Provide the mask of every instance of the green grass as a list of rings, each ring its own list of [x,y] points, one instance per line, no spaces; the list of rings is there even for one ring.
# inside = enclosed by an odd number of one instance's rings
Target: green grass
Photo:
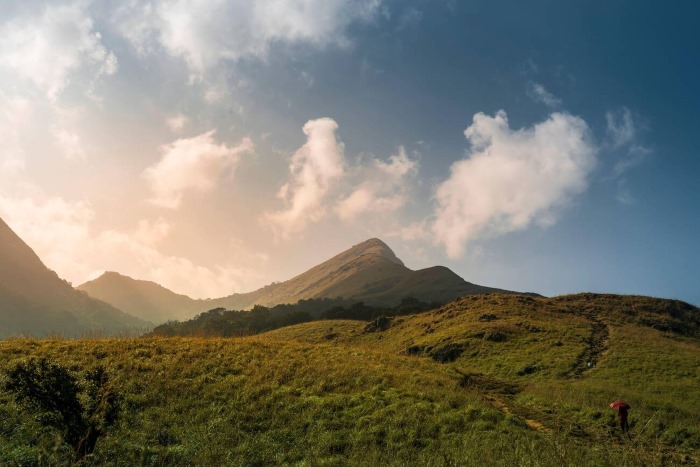
[[[0,371],[29,358],[46,357],[77,372],[105,365],[123,399],[122,419],[99,443],[89,462],[95,465],[574,465],[679,465],[700,460],[700,347],[697,338],[660,331],[639,323],[639,315],[602,311],[595,316],[609,326],[607,349],[598,359],[596,366],[575,379],[566,375],[586,348],[592,325],[587,313],[593,299],[566,300],[495,296],[466,298],[425,314],[395,318],[388,331],[363,333],[366,323],[349,321],[311,322],[253,337],[233,339],[174,338],[67,340],[17,340],[0,342]],[[60,433],[40,427],[32,415],[17,405],[10,394],[0,392],[0,465],[70,465],[71,453],[61,442]],[[606,407],[616,397],[630,401],[631,438],[621,436],[616,429],[614,412]],[[435,361],[430,354],[451,343],[464,348],[460,356],[448,364]],[[526,375],[519,371],[529,365],[537,369]],[[496,319],[484,321],[484,314],[496,314]],[[601,306],[608,311],[608,298],[603,297]],[[406,352],[411,345],[420,348],[420,352]]]

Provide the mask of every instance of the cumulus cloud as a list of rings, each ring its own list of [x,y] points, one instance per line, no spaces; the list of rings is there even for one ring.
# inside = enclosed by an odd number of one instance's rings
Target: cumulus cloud
[[[339,201],[336,207],[336,212],[341,219],[345,221],[353,220],[359,215],[366,212],[376,212],[380,213],[396,211],[407,202],[408,184],[417,172],[418,164],[416,160],[411,159],[407,156],[404,148],[400,147],[397,154],[391,156],[388,162],[374,159],[367,166],[361,167],[360,174],[362,181],[351,194]]]
[[[25,144],[37,114],[42,109],[26,98],[6,95],[0,90],[0,198],[0,215],[35,251],[49,268],[77,284],[96,277],[106,270],[116,270],[133,277],[156,281],[176,291],[199,297],[226,295],[235,291],[246,291],[258,285],[262,278],[260,267],[264,263],[259,256],[252,260],[241,254],[232,256],[231,262],[210,266],[198,264],[182,256],[160,253],[161,244],[174,228],[164,219],[142,220],[132,229],[94,229],[96,212],[89,203],[82,201],[69,201],[59,196],[46,195],[40,187],[31,183],[25,171]],[[202,140],[212,144],[202,146],[214,154],[196,156],[192,171],[206,171],[206,157],[233,158],[234,149],[211,142],[204,134]],[[62,127],[55,127],[51,132],[60,137]],[[185,151],[177,142],[168,147]],[[190,186],[183,182],[178,188],[186,189]],[[72,144],[72,138],[67,138],[68,147]],[[231,167],[227,161],[224,166]]]
[[[69,83],[71,74],[82,67],[87,67],[94,79],[104,75],[110,75],[117,71],[118,63],[114,54],[106,49],[102,43],[100,33],[93,29],[94,24],[87,10],[89,2],[79,0],[68,4],[46,6],[38,16],[17,17],[0,26],[0,35],[3,39],[0,43],[0,66],[10,70],[20,79],[29,81],[44,92],[52,102],[55,102],[62,91]],[[92,93],[91,84],[88,84],[88,94]]]
[[[164,208],[175,209],[180,206],[184,192],[188,190],[197,191],[201,193],[211,191],[223,175],[233,173],[242,155],[253,151],[254,147],[253,142],[247,138],[243,139],[238,145],[231,147],[223,143],[219,144],[214,139],[214,130],[191,138],[177,140],[160,148],[161,158],[156,164],[147,168],[142,174],[150,184],[154,197],[149,201]]]
[[[531,127],[517,130],[510,129],[505,111],[499,111],[494,117],[479,113],[474,116],[472,125],[465,130],[465,135],[471,144],[469,157],[452,164],[449,178],[437,187],[435,218],[432,228],[436,241],[444,245],[448,256],[455,258],[463,254],[468,242],[476,238],[499,235],[524,228],[534,222],[545,225],[553,222],[555,210],[567,204],[573,196],[586,190],[588,176],[596,164],[596,148],[589,138],[589,128],[583,119],[564,113],[552,113],[547,120]]]
[[[208,69],[222,61],[233,61],[248,57],[265,58],[273,43],[306,43],[318,46],[346,43],[344,32],[351,22],[371,20],[379,9],[380,0],[306,0],[302,2],[295,0],[157,0],[146,3],[133,0],[123,5],[117,12],[115,20],[117,27],[139,52],[145,54],[161,48],[171,55],[184,59],[193,74],[200,76]]]
[[[260,267],[266,256],[261,254],[255,255],[254,259],[248,248],[246,255],[234,254],[236,264],[229,263],[211,266],[200,265],[184,257],[160,253],[159,246],[173,228],[165,219],[141,220],[134,229],[121,231],[113,229],[94,231],[93,224],[95,213],[90,205],[84,202],[70,202],[58,197],[11,197],[0,194],[0,215],[20,237],[32,247],[46,265],[63,277],[73,281],[76,285],[97,277],[106,270],[115,270],[135,278],[155,281],[177,292],[200,298],[224,296],[237,291],[247,291],[257,285],[262,278]]]
[[[279,189],[278,195],[287,205],[286,209],[266,214],[264,219],[280,237],[285,238],[304,229],[307,224],[320,220],[325,213],[325,201],[332,184],[344,175],[345,167],[344,145],[335,138],[338,125],[333,119],[326,118],[307,121],[302,130],[307,137],[307,142],[292,155],[289,168],[290,180]]]
[[[551,93],[542,85],[538,83],[534,82],[528,82],[527,88],[526,90],[528,97],[535,101],[543,104],[550,108],[554,109],[559,107],[562,103],[561,99],[558,98]]]
[[[278,190],[278,196],[287,206],[283,209],[265,213],[260,220],[274,231],[277,239],[286,239],[327,216],[334,214],[342,221],[349,222],[362,215],[375,213],[384,215],[398,211],[409,199],[411,185],[418,172],[418,160],[409,157],[403,147],[385,161],[369,156],[361,157],[356,163],[348,163],[344,153],[345,147],[336,137],[337,123],[328,117],[306,122],[303,129],[308,141],[292,155],[289,167],[289,180]]]

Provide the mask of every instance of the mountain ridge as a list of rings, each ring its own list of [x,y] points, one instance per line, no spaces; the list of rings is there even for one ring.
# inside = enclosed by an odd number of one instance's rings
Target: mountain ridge
[[[136,280],[116,273],[109,273],[77,287],[93,296],[99,298],[144,319],[159,320],[192,318],[195,314],[215,308],[248,309],[255,305],[272,306],[287,303],[296,303],[300,300],[320,298],[341,298],[359,301],[378,306],[393,306],[408,296],[427,302],[446,302],[463,295],[491,293],[519,293],[506,290],[469,283],[445,266],[437,266],[413,271],[405,266],[386,243],[377,238],[370,238],[285,281],[271,284],[251,292],[234,294],[224,297],[208,299],[194,299],[171,291],[153,282]],[[158,292],[146,298],[149,290]]]
[[[20,334],[43,335],[50,333],[57,333],[68,337],[72,337],[94,332],[109,334],[123,334],[148,327],[149,324],[116,308],[111,304],[89,296],[85,293],[75,289],[53,271],[46,267],[39,256],[0,218],[0,337]]]

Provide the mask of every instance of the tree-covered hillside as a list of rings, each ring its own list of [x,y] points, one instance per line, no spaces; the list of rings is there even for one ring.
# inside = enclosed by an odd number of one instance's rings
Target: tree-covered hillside
[[[200,314],[192,319],[183,322],[171,321],[156,327],[146,335],[169,337],[177,336],[220,337],[248,336],[283,327],[315,320],[347,319],[369,321],[382,316],[392,316],[420,312],[434,308],[438,305],[424,303],[412,298],[404,298],[398,306],[390,307],[371,306],[353,300],[337,299],[319,299],[301,300],[294,304],[277,305],[269,308],[257,305],[251,310],[227,310],[223,308],[216,308]]]

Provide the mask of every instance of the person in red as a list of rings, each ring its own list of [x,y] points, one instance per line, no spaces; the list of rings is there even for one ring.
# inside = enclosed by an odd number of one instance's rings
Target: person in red
[[[616,409],[617,411],[620,427],[623,433],[628,433],[629,429],[628,418],[628,412],[630,408],[629,404],[624,401],[618,400],[610,404],[610,409]]]

